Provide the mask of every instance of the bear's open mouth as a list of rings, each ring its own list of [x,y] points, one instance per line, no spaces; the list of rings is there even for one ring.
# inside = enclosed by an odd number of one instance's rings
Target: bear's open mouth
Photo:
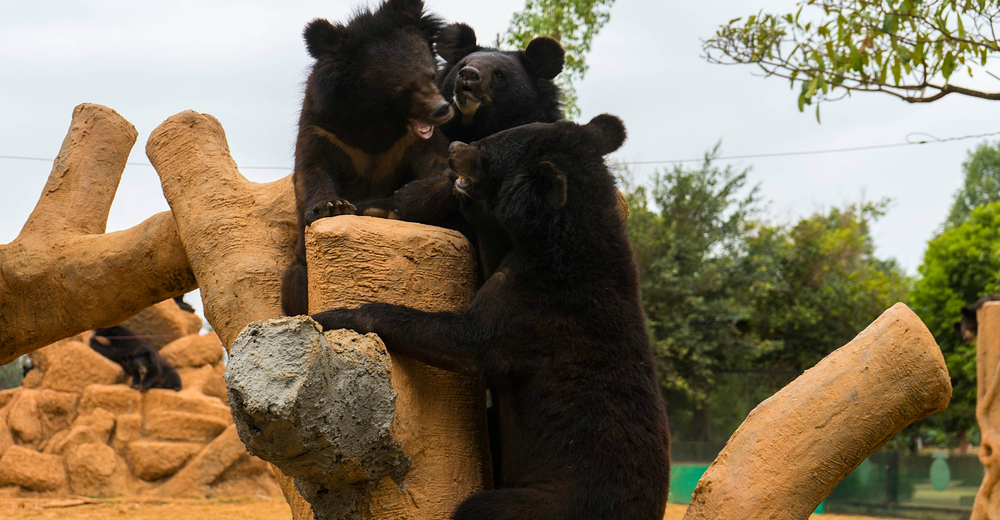
[[[472,186],[472,182],[468,177],[459,176],[455,181],[454,185],[456,191],[462,194],[467,196],[471,196],[467,190]]]
[[[411,130],[419,137],[423,139],[430,139],[434,132],[435,125],[420,121],[412,123]]]

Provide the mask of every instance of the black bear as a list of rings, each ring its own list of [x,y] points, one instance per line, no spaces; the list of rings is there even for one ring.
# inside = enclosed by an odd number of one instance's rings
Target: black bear
[[[987,301],[996,301],[1000,300],[1000,293],[993,293],[982,297],[973,304],[961,308],[961,320],[953,323],[954,330],[959,333],[965,342],[972,342],[976,340],[978,332],[978,323],[977,312]]]
[[[472,142],[509,128],[535,122],[553,122],[562,119],[560,91],[553,80],[562,70],[564,65],[564,50],[556,40],[546,37],[536,37],[522,50],[505,51],[478,45],[475,31],[466,24],[454,23],[444,28],[436,39],[435,50],[446,62],[438,73],[437,84],[441,92],[452,100],[460,113],[440,128],[451,141]]]
[[[303,32],[307,50],[316,61],[307,80],[297,136],[293,177],[296,200],[298,236],[296,259],[282,276],[282,307],[288,316],[307,312],[307,284],[303,229],[319,218],[344,214],[391,216],[376,208],[366,208],[358,202],[389,196],[406,183],[417,178],[443,174],[446,167],[447,140],[434,128],[452,118],[452,108],[435,86],[436,61],[432,53],[433,40],[444,24],[436,17],[424,12],[423,0],[387,0],[376,10],[361,10],[346,24],[334,24],[319,18],[308,24]]]
[[[184,301],[184,294],[173,298],[174,301],[182,311],[188,312],[194,314],[195,310],[191,305]]]
[[[455,509],[455,519],[662,519],[669,487],[669,437],[665,407],[658,388],[654,359],[640,301],[637,269],[618,207],[618,191],[602,157],[620,147],[626,136],[619,118],[601,114],[584,126],[569,122],[526,125],[492,135],[473,144],[452,143],[449,163],[457,175],[456,190],[475,204],[463,203],[464,211],[488,212],[512,242],[513,247],[464,312],[424,312],[396,305],[373,303],[354,309],[333,309],[312,316],[325,329],[348,328],[381,336],[389,350],[447,370],[482,378],[494,391],[494,400],[499,403],[502,466],[496,488],[469,497]]]
[[[99,328],[94,330],[94,334],[89,343],[93,349],[107,358],[119,364],[124,370],[126,377],[131,377],[131,388],[142,389],[158,388],[182,390],[182,383],[177,370],[168,363],[150,343],[136,336],[131,330],[119,325],[111,328]]]
[[[440,127],[451,141],[473,142],[503,130],[534,122],[554,122],[562,119],[560,91],[552,79],[563,70],[565,51],[556,40],[546,37],[534,38],[524,50],[508,51],[479,46],[474,30],[466,24],[454,23],[442,29],[436,40],[435,50],[445,60],[437,75],[437,83],[441,92],[452,99],[460,113]],[[432,176],[410,183],[388,198],[364,202],[366,208],[377,208],[380,213],[393,215],[403,220],[448,226],[462,231],[476,244],[480,273],[484,281],[494,271],[510,244],[490,221],[489,214],[481,214],[476,233],[470,233],[464,223],[456,223],[457,199],[451,196],[454,189],[454,179],[446,176]]]

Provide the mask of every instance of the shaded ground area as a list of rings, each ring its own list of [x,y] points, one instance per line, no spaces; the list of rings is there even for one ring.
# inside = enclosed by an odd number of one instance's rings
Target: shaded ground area
[[[183,500],[179,499],[161,500],[137,498],[89,499],[80,498],[40,499],[0,498],[0,517],[7,519],[38,518],[56,518],[80,520],[90,520],[124,518],[143,520],[289,520],[291,516],[289,506],[279,497],[263,497],[228,499]],[[877,519],[869,517],[833,515],[813,515],[811,520],[892,520],[883,518]],[[681,520],[687,508],[682,505],[668,504],[664,520]]]

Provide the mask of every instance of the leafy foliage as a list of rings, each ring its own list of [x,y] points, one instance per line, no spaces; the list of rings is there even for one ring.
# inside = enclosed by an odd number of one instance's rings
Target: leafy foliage
[[[789,228],[770,228],[757,235],[751,243],[752,254],[745,268],[753,268],[758,274],[749,290],[750,326],[762,342],[753,364],[761,368],[805,370],[834,350],[847,343],[885,310],[897,302],[905,300],[911,281],[892,260],[881,260],[876,257],[870,231],[871,223],[884,214],[888,199],[875,203],[856,203],[805,218]]]
[[[945,227],[952,227],[960,225],[967,220],[973,208],[1000,201],[1000,143],[993,144],[982,143],[974,151],[969,153],[969,157],[962,165],[964,173],[964,185],[955,195],[955,200],[945,223]]]
[[[704,403],[715,382],[715,375],[719,370],[738,366],[754,343],[737,329],[737,323],[745,311],[741,304],[741,288],[746,286],[745,273],[738,269],[740,259],[745,253],[745,242],[753,223],[751,217],[760,210],[759,198],[756,187],[741,197],[740,192],[745,189],[748,172],[714,166],[712,159],[718,152],[718,146],[698,169],[684,169],[678,166],[672,170],[655,174],[651,186],[626,186],[626,195],[631,211],[627,227],[640,272],[643,303],[665,389],[683,394],[697,405]]]
[[[960,308],[987,293],[1000,291],[1000,201],[972,209],[965,221],[957,226],[947,228],[929,242],[919,272],[921,276],[910,297],[915,311],[933,334],[944,355],[952,378],[953,396],[948,409],[924,421],[925,425],[938,425],[941,429],[952,432],[964,432],[975,428],[976,372],[976,355],[975,346],[963,342],[951,325],[960,318]]]
[[[669,397],[672,427],[679,440],[725,440],[745,417],[750,408],[771,395],[799,373],[851,339],[891,305],[905,298],[911,280],[891,261],[879,260],[874,254],[869,225],[883,213],[887,202],[855,204],[806,217],[792,225],[770,225],[762,220],[764,205],[756,187],[747,187],[748,170],[718,167],[712,160],[718,153],[717,146],[697,169],[676,168],[654,174],[649,187],[625,182],[625,190],[631,213],[626,225],[640,271],[642,298],[664,388]]]
[[[724,64],[758,64],[767,76],[782,77],[800,85],[798,103],[800,111],[813,102],[831,100],[851,91],[879,91],[912,102],[931,102],[951,93],[1000,100],[1000,93],[991,93],[960,86],[956,72],[965,69],[971,78],[975,67],[984,67],[988,57],[1000,49],[994,26],[1000,15],[1000,2],[988,0],[799,0],[795,13],[783,14],[760,13],[745,18],[737,18],[720,27],[713,38],[703,41],[705,56],[709,62]]]
[[[610,9],[615,0],[527,0],[524,10],[514,13],[503,42],[515,48],[523,48],[534,38],[540,36],[549,36],[560,42],[566,51],[566,62],[563,71],[557,79],[557,83],[562,89],[564,110],[568,119],[580,116],[574,83],[584,78],[588,68],[585,61],[585,56],[591,49],[593,39],[610,19]]]

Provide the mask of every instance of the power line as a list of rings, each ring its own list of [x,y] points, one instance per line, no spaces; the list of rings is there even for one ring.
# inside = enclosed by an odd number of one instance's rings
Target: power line
[[[944,138],[938,138],[930,134],[919,132],[912,132],[906,135],[906,142],[864,146],[829,149],[739,155],[712,157],[711,160],[729,160],[797,156],[860,151],[927,144],[932,144],[996,136],[1000,135],[1000,131],[987,133]],[[666,160],[636,161],[623,161],[618,164],[635,165],[666,164],[693,162],[704,162],[707,158],[701,158]],[[271,166],[241,166],[237,169],[280,170],[291,171],[291,167]],[[45,161],[53,161],[49,158],[0,155],[0,159]],[[128,162],[127,166],[153,166],[148,163]],[[910,140],[915,136],[925,136],[931,140],[924,139],[917,141]]]
[[[995,136],[1000,135],[1000,131],[996,132],[946,138],[942,139],[923,132],[912,132],[906,136],[907,142],[854,147],[818,150],[756,154],[729,156],[712,157],[711,160],[729,160],[807,155],[860,151],[876,149],[897,147],[926,144],[933,144],[954,141]],[[638,165],[683,163],[690,162],[704,162],[706,157],[694,159],[640,161],[626,161],[619,164]],[[928,136],[931,140],[910,141],[911,136]]]

